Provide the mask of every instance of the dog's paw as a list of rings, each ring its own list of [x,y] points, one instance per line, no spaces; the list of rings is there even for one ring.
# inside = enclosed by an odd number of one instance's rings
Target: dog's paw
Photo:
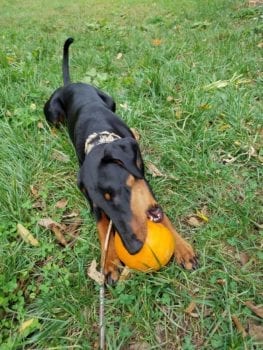
[[[198,268],[198,258],[190,244],[183,240],[179,242],[176,242],[175,252],[175,256],[177,263],[187,270],[194,270]]]
[[[114,285],[118,282],[120,275],[119,267],[117,266],[120,266],[120,262],[117,258],[116,260],[106,263],[104,269],[105,283],[108,285]]]

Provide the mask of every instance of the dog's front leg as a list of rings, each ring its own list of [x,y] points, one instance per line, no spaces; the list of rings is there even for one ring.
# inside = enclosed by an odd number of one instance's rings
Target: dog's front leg
[[[162,223],[165,226],[172,232],[175,238],[175,252],[174,252],[177,263],[186,269],[190,270],[192,269],[196,269],[198,265],[198,260],[196,255],[191,245],[185,241],[175,229],[172,224],[168,217],[164,214],[164,217]]]
[[[120,266],[120,261],[115,250],[114,241],[114,233],[112,228],[109,239],[108,246],[104,253],[105,247],[105,243],[108,229],[109,225],[109,220],[103,211],[97,222],[97,226],[101,247],[101,254],[102,260],[105,253],[105,261],[101,261],[102,265],[104,262],[104,273],[106,280],[107,284],[113,284],[117,282],[119,278],[119,271],[118,267]]]

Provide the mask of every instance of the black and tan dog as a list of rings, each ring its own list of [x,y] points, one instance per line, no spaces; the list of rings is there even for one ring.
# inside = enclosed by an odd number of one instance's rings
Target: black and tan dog
[[[86,197],[96,218],[100,241],[103,248],[110,217],[113,223],[113,231],[118,230],[124,245],[131,254],[137,253],[142,247],[146,234],[146,223],[148,219],[157,222],[161,222],[174,233],[175,241],[175,255],[177,262],[187,269],[197,268],[197,258],[191,246],[177,233],[157,202],[151,189],[144,175],[144,166],[140,150],[132,132],[126,125],[115,113],[115,103],[112,98],[96,88],[87,84],[70,82],[68,59],[68,49],[74,39],[70,38],[64,43],[63,60],[63,76],[64,86],[57,89],[52,95],[45,105],[44,110],[48,122],[55,124],[66,122],[70,137],[75,147],[80,166],[78,181],[79,187]],[[119,276],[118,269],[119,261],[114,248],[113,233],[109,243],[104,272],[109,283],[117,281]]]

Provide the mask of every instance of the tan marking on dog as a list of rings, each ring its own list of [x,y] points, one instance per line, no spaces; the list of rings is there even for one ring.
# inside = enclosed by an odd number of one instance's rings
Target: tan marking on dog
[[[110,194],[106,192],[105,194],[104,192],[104,196],[105,200],[109,201],[110,199],[111,201],[111,195]]]
[[[129,175],[126,181],[126,185],[131,188],[134,184],[135,183],[135,179],[134,176],[130,175]]]
[[[104,274],[106,275],[110,273],[113,280],[117,281],[119,277],[118,266],[120,263],[119,259],[115,250],[114,241],[114,233],[112,229],[110,236],[107,253],[106,252],[105,263]],[[108,228],[109,224],[109,220],[103,212],[101,219],[98,221],[97,226],[100,241],[101,247],[101,251],[104,249],[105,241]],[[102,253],[101,256],[103,255]]]
[[[143,242],[144,242],[146,237],[147,231],[147,212],[149,209],[157,204],[156,201],[151,193],[147,184],[144,180],[136,179],[131,187],[131,197],[130,206],[132,214],[132,219],[130,223],[132,229],[137,238]]]

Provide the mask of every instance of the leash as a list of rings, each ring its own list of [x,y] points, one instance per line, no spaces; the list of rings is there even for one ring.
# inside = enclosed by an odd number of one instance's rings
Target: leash
[[[99,336],[100,350],[105,350],[105,306],[104,308],[105,302],[104,304],[105,298],[105,283],[100,284],[99,303],[99,326],[100,332]],[[103,274],[104,272],[106,257],[108,249],[110,235],[112,227],[112,220],[110,220],[108,227],[106,236],[102,253],[101,266],[101,273]]]

